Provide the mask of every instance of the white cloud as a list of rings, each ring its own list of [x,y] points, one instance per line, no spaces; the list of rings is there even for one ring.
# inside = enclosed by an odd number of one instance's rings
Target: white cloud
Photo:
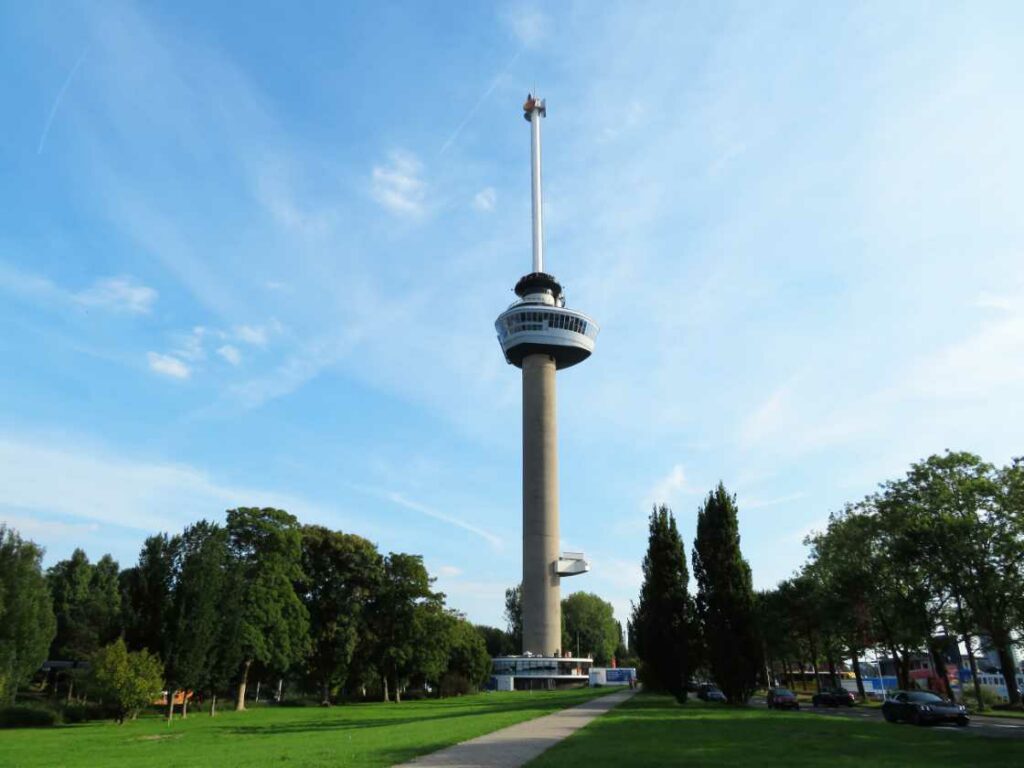
[[[188,365],[181,360],[173,356],[160,354],[153,352],[148,352],[147,355],[150,369],[157,373],[179,379],[187,379],[191,374],[191,370]]]
[[[421,177],[422,165],[415,155],[404,151],[394,151],[389,156],[389,163],[373,167],[371,194],[378,203],[393,214],[418,217],[424,214],[425,184]]]
[[[239,325],[234,328],[234,337],[245,343],[257,346],[262,346],[266,344],[267,340],[267,331],[263,326]]]
[[[548,35],[551,25],[550,18],[538,8],[523,4],[519,4],[507,10],[503,15],[503,20],[517,40],[524,46],[531,47],[537,45]]]
[[[979,308],[1008,312],[1012,311],[1016,305],[1014,301],[1011,297],[1003,295],[997,295],[986,293],[981,293],[975,301],[975,306]]]
[[[665,503],[670,503],[674,498],[683,493],[693,493],[688,486],[685,470],[682,464],[675,464],[667,474],[656,483],[648,495],[651,502],[656,504]]]
[[[241,353],[237,348],[231,345],[223,345],[217,349],[217,353],[225,360],[235,367],[241,363]]]
[[[497,196],[496,190],[492,187],[486,187],[477,193],[473,199],[472,205],[475,210],[483,212],[490,212],[494,210],[496,204]]]
[[[100,307],[114,311],[123,311],[141,314],[149,313],[158,295],[155,289],[136,283],[131,277],[121,276],[97,280],[90,288],[75,294],[75,300],[82,305],[93,307]]]
[[[462,569],[453,565],[442,565],[438,567],[437,571],[440,576],[451,577],[455,577],[462,574]]]

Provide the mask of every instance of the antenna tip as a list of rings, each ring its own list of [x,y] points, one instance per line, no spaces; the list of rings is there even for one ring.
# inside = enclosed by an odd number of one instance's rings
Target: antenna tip
[[[524,117],[527,121],[531,121],[534,112],[539,112],[541,117],[546,117],[546,100],[537,98],[531,94],[529,94],[523,106],[524,113]]]

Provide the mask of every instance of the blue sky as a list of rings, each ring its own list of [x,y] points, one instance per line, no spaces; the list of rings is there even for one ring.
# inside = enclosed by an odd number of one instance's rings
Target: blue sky
[[[386,550],[421,552],[453,604],[477,621],[501,624],[503,588],[518,582],[520,566],[520,378],[501,356],[492,325],[530,261],[528,133],[519,105],[534,86],[549,100],[545,137],[546,266],[566,285],[569,305],[596,317],[603,329],[591,361],[558,375],[562,546],[587,551],[594,570],[562,585],[605,595],[622,620],[639,584],[647,515],[654,500],[672,505],[689,547],[700,497],[721,478],[738,497],[744,546],[758,587],[771,586],[802,563],[804,534],[918,458],[948,448],[975,451],[999,463],[1020,452],[1024,423],[1024,92],[1024,14],[1016,4],[579,3],[487,5],[480,3],[255,4],[243,11],[179,2],[146,4],[4,3],[0,33],[0,360],[0,517],[46,547],[49,563],[79,546],[132,563],[144,536],[242,505],[277,505],[311,521],[363,534]]]

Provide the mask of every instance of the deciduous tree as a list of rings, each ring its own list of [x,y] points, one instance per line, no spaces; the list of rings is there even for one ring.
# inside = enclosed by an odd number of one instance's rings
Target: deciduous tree
[[[270,508],[238,508],[227,512],[227,527],[231,565],[228,590],[234,596],[231,604],[234,614],[226,617],[234,623],[228,636],[234,656],[240,660],[236,710],[244,710],[249,668],[257,661],[283,671],[305,656],[308,649],[308,613],[295,591],[294,584],[302,581],[301,560],[301,534],[296,518],[284,511]]]
[[[26,682],[45,660],[56,631],[51,595],[41,568],[42,550],[31,541],[22,540],[16,532],[0,523],[0,702],[13,702],[19,684]]]
[[[562,649],[575,651],[578,647],[580,653],[592,653],[596,665],[603,666],[610,664],[621,639],[620,628],[614,617],[614,610],[612,605],[593,593],[576,592],[562,600],[562,614],[564,621]]]
[[[373,544],[359,536],[333,531],[320,526],[304,526],[302,530],[302,551],[304,579],[298,588],[310,617],[311,652],[309,658],[310,674],[319,690],[322,704],[329,706],[333,689],[348,678],[351,663],[359,638],[367,632],[367,607],[379,588],[383,574],[382,558]]]

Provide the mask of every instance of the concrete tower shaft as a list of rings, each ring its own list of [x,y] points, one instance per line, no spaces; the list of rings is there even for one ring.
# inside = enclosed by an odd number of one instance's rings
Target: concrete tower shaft
[[[552,657],[561,647],[560,577],[556,569],[559,556],[559,524],[556,389],[556,363],[548,354],[531,354],[522,363],[523,404],[523,559],[522,596],[523,651]]]

